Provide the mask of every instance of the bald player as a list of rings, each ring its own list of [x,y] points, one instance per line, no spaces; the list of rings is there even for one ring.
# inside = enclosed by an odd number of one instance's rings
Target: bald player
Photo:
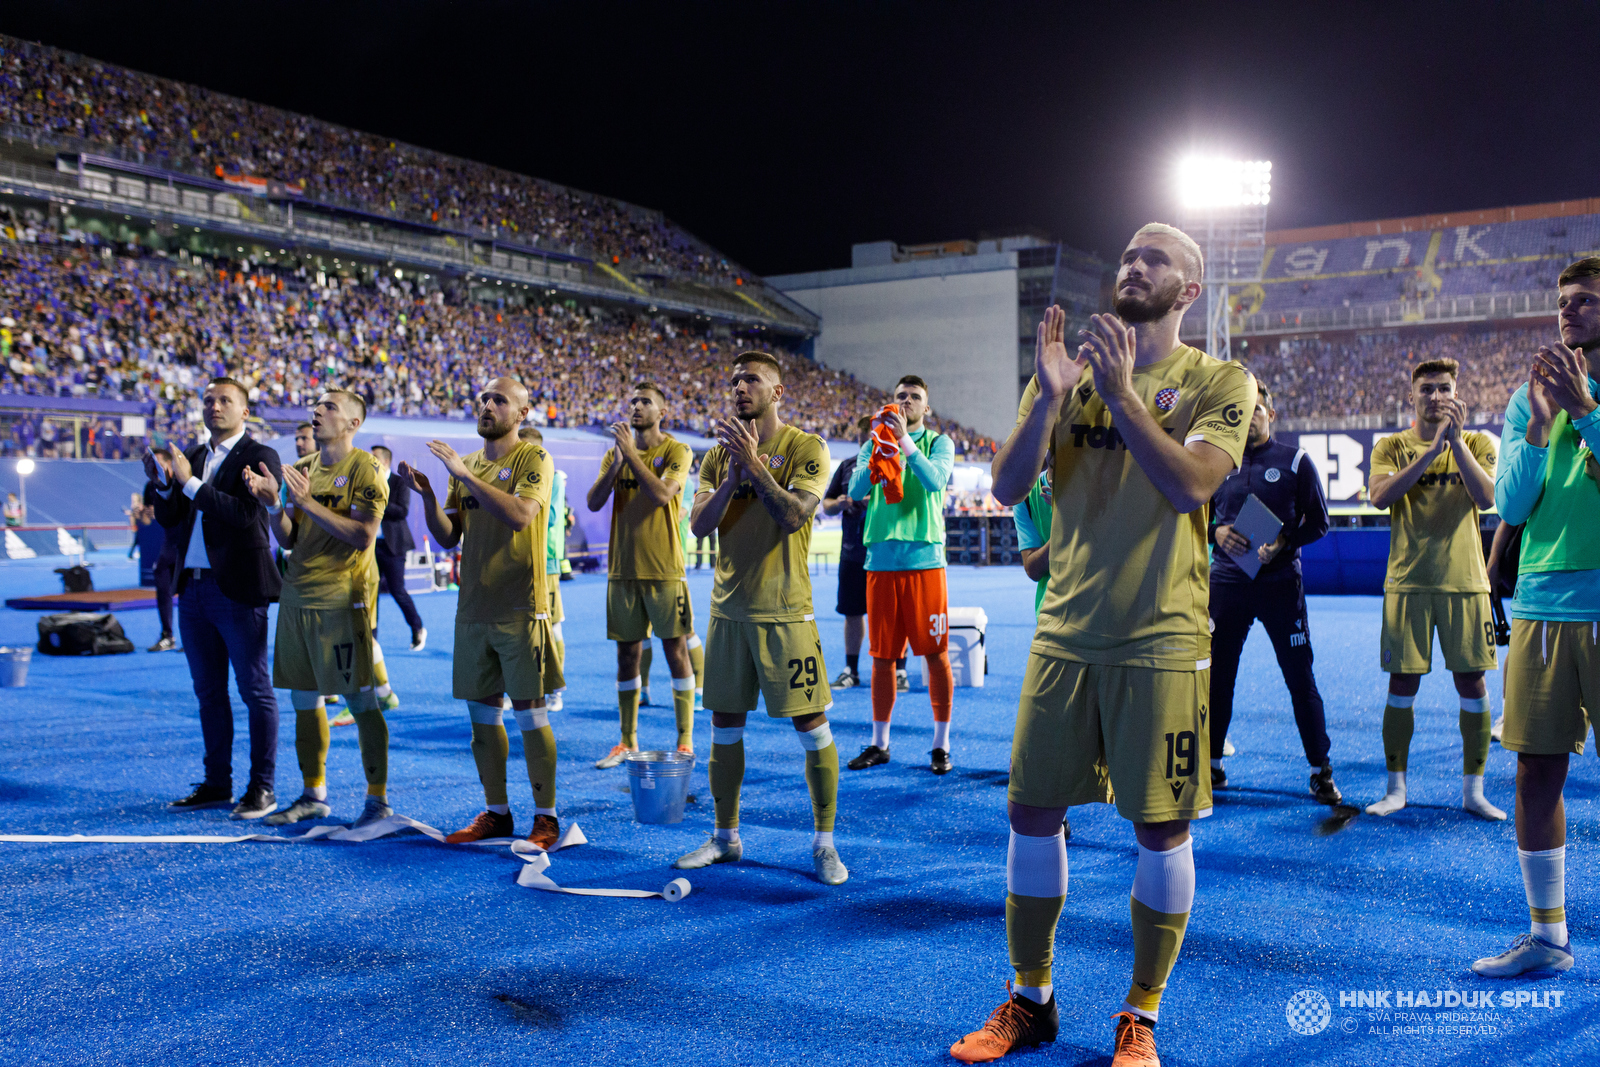
[[[363,398],[344,389],[323,392],[313,409],[312,426],[318,449],[283,469],[283,486],[263,467],[260,472],[243,471],[250,492],[268,508],[273,536],[288,553],[288,568],[279,607],[273,662],[273,686],[290,689],[296,716],[296,748],[304,783],[302,795],[289,807],[266,817],[274,826],[328,816],[326,766],[331,737],[322,693],[344,693],[355,722],[368,787],[364,810],[353,826],[360,827],[393,814],[387,800],[388,729],[375,691],[372,627],[378,580],[374,546],[389,490],[375,457],[352,444],[367,411]]]
[[[818,881],[835,886],[849,878],[833,841],[839,771],[838,750],[825,714],[832,704],[814,612],[808,563],[812,517],[827,485],[830,459],[823,439],[781,422],[778,409],[784,394],[781,366],[771,355],[746,351],[737,358],[730,377],[735,417],[718,420],[717,443],[704,457],[690,527],[699,538],[718,530],[720,542],[708,630],[705,705],[712,712],[713,740],[708,771],[715,809],[715,830],[706,843],[675,862],[681,870],[740,860],[739,811],[745,760],[743,737],[747,716],[763,699],[769,717],[790,719],[805,755],[805,775],[814,813],[813,862]]]
[[[510,742],[502,720],[507,695],[522,736],[525,761],[536,810],[528,841],[548,850],[560,835],[555,802],[556,741],[549,723],[546,695],[564,686],[552,649],[545,567],[547,516],[555,468],[548,451],[519,439],[516,430],[531,409],[526,387],[513,378],[499,377],[487,384],[477,397],[477,429],[484,447],[463,457],[441,440],[427,446],[451,475],[446,500],[441,506],[428,477],[403,461],[398,472],[422,496],[427,527],[444,550],[462,545],[453,663],[453,695],[467,702],[472,725],[471,748],[484,791],[486,810],[446,839],[455,844],[514,836],[514,821],[509,808],[506,767]]]

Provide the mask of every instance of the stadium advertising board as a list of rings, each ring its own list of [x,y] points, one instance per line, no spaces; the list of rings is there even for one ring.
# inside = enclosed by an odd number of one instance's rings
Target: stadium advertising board
[[[1399,430],[1347,429],[1298,433],[1286,432],[1274,434],[1277,440],[1301,448],[1315,464],[1320,476],[1325,495],[1330,506],[1365,504],[1371,452],[1378,441]],[[1497,454],[1500,446],[1500,435],[1484,427],[1469,427],[1469,431],[1482,433],[1488,436]]]

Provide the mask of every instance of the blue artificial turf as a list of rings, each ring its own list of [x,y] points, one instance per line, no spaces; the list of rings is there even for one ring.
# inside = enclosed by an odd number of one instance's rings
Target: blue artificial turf
[[[548,895],[513,884],[520,862],[502,850],[450,848],[409,833],[366,844],[234,845],[0,844],[6,950],[0,954],[0,1062],[68,1064],[935,1064],[1000,1001],[1007,972],[1004,936],[1005,790],[1010,731],[1031,628],[1032,591],[1018,569],[951,569],[950,602],[988,610],[988,687],[957,690],[951,775],[939,779],[925,769],[931,734],[925,691],[900,697],[890,766],[842,776],[837,841],[853,877],[833,890],[812,879],[802,753],[787,724],[751,716],[743,818],[746,862],[687,874],[695,889],[685,902]],[[1568,899],[1579,965],[1557,981],[1494,983],[1474,978],[1467,965],[1526,928],[1512,825],[1484,823],[1460,811],[1456,701],[1443,667],[1423,681],[1411,758],[1410,807],[1386,820],[1360,815],[1338,829],[1306,793],[1306,768],[1270,647],[1258,630],[1241,668],[1229,789],[1196,831],[1197,902],[1156,1035],[1167,1065],[1580,1063],[1600,1054],[1589,918],[1598,909],[1594,803],[1600,779],[1593,757],[1575,758],[1568,786]],[[114,659],[34,659],[27,688],[0,690],[0,831],[14,833],[234,834],[224,811],[171,816],[162,807],[199,777],[200,737],[183,655],[139,653]],[[603,638],[604,577],[566,582],[568,709],[553,716],[563,758],[558,807],[592,842],[554,856],[549,875],[561,885],[659,889],[711,826],[702,761],[688,818],[677,827],[635,824],[623,772],[592,769],[616,738],[613,649]],[[1107,806],[1072,811],[1071,888],[1055,951],[1061,1040],[1015,1063],[1104,1064],[1131,963],[1127,896],[1135,862],[1130,828]],[[398,811],[449,831],[481,806],[464,707],[449,697],[453,594],[417,598],[431,634],[426,652],[407,652],[398,610],[384,598],[382,637],[401,708],[392,713],[391,799]],[[1338,780],[1352,803],[1367,804],[1383,791],[1377,599],[1311,598],[1312,628]],[[1465,1024],[1495,1029],[1468,1035],[1372,1033],[1403,1022],[1340,1004],[1341,990],[1562,991],[1560,1008],[1496,1007]],[[363,791],[354,730],[334,730],[329,800],[341,820],[357,814]],[[839,693],[831,719],[844,759],[870,739],[866,688]],[[1332,1001],[1332,1026],[1311,1037],[1290,1030],[1284,1005],[1303,988]],[[0,564],[5,595],[59,589],[45,560]],[[829,675],[843,666],[832,575],[815,579]],[[1487,795],[1510,810],[1515,757],[1495,747],[1488,765]],[[277,792],[287,802],[300,788],[286,694]],[[663,748],[673,740],[671,706],[643,710],[640,741]],[[37,613],[0,611],[0,644],[31,643]],[[510,789],[521,828],[532,813],[514,729]],[[134,583],[132,564],[101,553],[94,577],[102,589]],[[141,650],[158,635],[154,610],[119,616]],[[689,578],[702,635],[711,581],[704,571]],[[244,779],[244,715],[239,715],[235,786]],[[658,654],[654,697],[671,696]],[[700,718],[696,748],[709,751],[709,722]]]

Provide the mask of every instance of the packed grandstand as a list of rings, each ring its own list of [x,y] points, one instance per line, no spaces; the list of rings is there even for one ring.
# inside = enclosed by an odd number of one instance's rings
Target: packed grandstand
[[[545,425],[594,428],[615,421],[630,382],[655,379],[673,395],[672,426],[704,433],[722,408],[717,374],[731,352],[758,346],[778,353],[790,377],[788,415],[804,428],[835,438],[853,438],[855,420],[885,400],[882,393],[806,357],[791,338],[714,328],[703,317],[612,306],[554,288],[509,301],[390,278],[383,270],[326,277],[301,260],[179,254],[67,228],[60,214],[30,215],[15,203],[1,206],[0,322],[0,394],[118,398],[153,403],[154,429],[184,439],[198,426],[197,387],[212,373],[230,373],[249,382],[260,410],[297,410],[326,382],[352,385],[383,415],[456,417],[492,368],[510,367],[528,382]],[[1405,420],[1410,366],[1445,354],[1462,362],[1462,390],[1477,422],[1495,419],[1524,375],[1528,354],[1552,332],[1554,278],[1564,264],[1600,246],[1600,203],[1582,202],[1271,234],[1264,277],[1233,292],[1239,353],[1273,391],[1280,417],[1302,419],[1364,416]],[[653,271],[722,285],[758,280],[654,211],[7,37],[0,37],[0,122],[44,144],[98,145],[189,174],[275,183],[282,196],[360,205],[388,217],[490,233],[528,246],[594,257],[604,270]],[[50,449],[55,435],[46,416],[8,417],[10,449]],[[947,422],[961,452],[976,457],[993,452],[993,440]],[[99,434],[93,452],[126,447]]]
[[[772,351],[786,366],[789,419],[827,437],[854,439],[856,420],[886,401],[882,392],[814,362],[778,336],[715,327],[705,315],[669,316],[648,305],[616,306],[557,288],[485,298],[466,284],[389,277],[387,270],[321,272],[293,254],[269,263],[247,255],[189,255],[138,241],[111,239],[107,228],[17,202],[0,205],[0,394],[130,400],[151,405],[152,431],[185,440],[199,427],[198,392],[210,375],[228,373],[249,383],[258,412],[294,418],[322,386],[336,382],[364,394],[375,414],[460,418],[491,371],[510,369],[530,385],[537,423],[560,427],[601,427],[619,419],[632,382],[655,380],[672,399],[670,427],[704,433],[723,410],[720,377],[731,353],[751,347]],[[337,206],[352,203],[386,216],[492,236],[494,246],[587,255],[633,290],[640,289],[625,272],[654,272],[744,287],[746,272],[654,211],[0,35],[0,121],[38,145],[128,151],[168,172],[276,182],[280,193]],[[87,435],[68,430],[69,420],[35,412],[5,415],[4,449],[43,455],[70,454],[74,443],[88,456],[124,456],[141,442],[123,440],[113,418],[90,418]],[[940,423],[966,455],[990,455],[995,442],[953,423]]]
[[[532,244],[605,256],[689,274],[733,278],[742,269],[655,213],[617,201],[194,86],[130,70],[0,34],[0,121],[135,152],[173,166],[206,174],[276,180],[303,194],[358,202],[371,210],[521,237]]]

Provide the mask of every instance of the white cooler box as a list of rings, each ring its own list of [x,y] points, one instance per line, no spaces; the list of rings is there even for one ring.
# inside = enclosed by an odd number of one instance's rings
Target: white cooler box
[[[981,607],[952,607],[948,609],[949,642],[949,658],[956,687],[983,687],[986,670],[985,633],[988,622],[986,612]],[[907,666],[912,684],[919,689],[926,689],[925,662],[921,657],[909,656]]]
[[[437,557],[433,553],[417,550],[408,552],[404,571],[406,591],[414,595],[433,592],[440,588],[435,578],[435,565]]]

